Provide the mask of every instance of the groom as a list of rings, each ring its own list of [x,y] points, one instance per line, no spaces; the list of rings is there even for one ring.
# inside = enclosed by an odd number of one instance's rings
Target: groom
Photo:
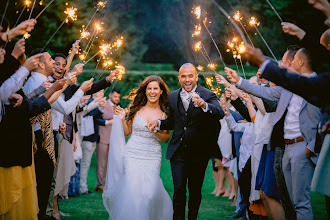
[[[148,129],[152,131],[161,130],[174,130],[172,138],[167,149],[166,158],[170,160],[172,174],[174,187],[173,204],[174,211],[173,220],[185,220],[186,195],[186,187],[188,182],[189,197],[188,206],[188,219],[191,220],[197,219],[198,211],[202,199],[201,190],[209,158],[219,150],[217,142],[220,126],[219,120],[224,116],[223,112],[214,93],[197,84],[198,76],[196,68],[191,63],[186,63],[180,67],[178,78],[182,88],[170,93],[168,97],[169,105],[168,116],[166,120],[153,121],[148,124]],[[193,94],[198,94],[198,97],[192,97]]]

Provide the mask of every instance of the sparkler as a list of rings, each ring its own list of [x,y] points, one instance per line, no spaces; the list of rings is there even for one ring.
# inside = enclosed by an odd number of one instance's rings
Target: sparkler
[[[202,47],[201,42],[202,41],[199,41],[195,43],[194,47],[195,51],[197,51],[201,50]]]
[[[198,19],[202,18],[201,17],[201,7],[199,6],[197,6],[193,8],[193,13],[196,17]]]
[[[245,28],[244,27],[244,26],[241,21],[243,18],[242,16],[241,18],[241,15],[239,11],[237,11],[234,15],[233,17],[235,21],[239,22],[244,31],[248,38],[252,46],[254,47],[254,45],[252,41]]]
[[[41,15],[54,1],[55,0],[51,0],[45,7],[35,18],[37,20]]]
[[[32,15],[33,10],[36,2],[36,0],[34,0],[33,5],[30,12],[28,19],[30,19]]]
[[[200,25],[195,25],[195,30],[193,34],[192,33],[192,37],[199,36],[201,33],[201,25],[199,24]]]
[[[8,8],[9,2],[9,0],[7,0],[7,2],[3,13],[1,21],[0,26],[2,26],[4,18],[5,18],[6,12]]]
[[[80,37],[79,41],[82,39],[87,39],[90,34],[88,31],[83,30],[81,33],[81,37]]]
[[[15,24],[14,27],[16,27],[22,15],[26,8],[27,8],[31,5],[31,1],[29,0],[25,0],[24,3],[25,4],[18,18],[17,19]]]
[[[212,36],[212,35],[206,25],[206,23],[205,25],[207,19],[206,18],[203,22],[203,24],[209,35],[213,43],[217,50],[220,57],[220,59],[225,67],[226,67],[226,65],[224,61],[221,53],[216,43],[215,42],[215,41]]]
[[[77,19],[76,10],[78,9],[71,7],[73,8],[67,8],[64,13],[67,14],[66,18],[64,20],[51,37],[43,48],[42,50],[44,50],[46,47],[50,42],[59,30],[64,24],[65,23],[67,23],[69,18],[71,18],[73,21]]]
[[[197,65],[197,69],[200,71],[204,71],[204,67],[199,65],[198,67]]]
[[[282,19],[276,10],[270,2],[269,0],[266,0],[267,2],[273,10],[279,19],[282,24],[283,21]]]
[[[239,26],[235,23],[229,14],[216,2],[214,1],[216,0],[209,0],[214,4],[215,4],[220,11],[225,15],[225,18],[226,16],[238,32],[240,35],[244,43],[247,44],[246,38],[245,37],[242,31]]]
[[[23,35],[24,39],[28,39],[31,35],[28,33],[26,33]]]
[[[212,63],[210,63],[206,66],[212,70],[215,70],[216,66],[216,64]]]
[[[266,41],[258,29],[257,26],[259,26],[260,22],[259,23],[255,17],[251,17],[250,21],[249,22],[250,25],[254,27],[255,27],[256,30],[263,41],[270,52],[275,60],[277,61],[277,60],[274,54]]]
[[[104,8],[107,2],[108,1],[101,2],[103,1],[99,1],[97,5],[98,6],[96,10],[89,21],[85,29],[87,29],[91,22],[95,16],[97,12],[100,8]]]

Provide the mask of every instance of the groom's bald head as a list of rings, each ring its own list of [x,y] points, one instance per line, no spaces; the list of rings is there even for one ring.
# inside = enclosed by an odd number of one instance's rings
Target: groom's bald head
[[[188,92],[192,91],[195,87],[197,85],[198,77],[197,71],[194,65],[190,63],[186,63],[182,65],[179,70],[179,74],[178,78],[181,85],[183,89],[184,89]]]
[[[197,75],[197,71],[194,65],[190,63],[186,63],[182,65],[179,70],[179,75],[181,71],[182,72],[186,70],[191,70],[189,71],[196,73]]]

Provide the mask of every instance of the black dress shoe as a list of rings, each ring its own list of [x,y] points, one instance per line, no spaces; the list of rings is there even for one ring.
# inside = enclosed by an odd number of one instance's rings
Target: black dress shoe
[[[234,215],[230,216],[225,216],[225,218],[234,218],[238,219],[244,216],[244,214],[242,213],[236,213],[235,211]]]

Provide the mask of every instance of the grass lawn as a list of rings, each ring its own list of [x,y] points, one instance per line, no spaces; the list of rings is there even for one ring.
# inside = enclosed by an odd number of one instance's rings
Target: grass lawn
[[[82,195],[76,198],[71,198],[67,201],[59,203],[61,211],[72,214],[70,217],[63,217],[60,219],[75,219],[79,220],[90,219],[108,219],[108,214],[103,206],[102,198],[102,194],[94,191],[94,189],[96,182],[96,158],[94,153],[88,178],[88,183],[90,191],[94,192],[95,196]],[[203,197],[199,212],[198,220],[225,219],[224,216],[234,214],[235,208],[230,206],[231,201],[226,198],[221,197],[217,198],[210,194],[214,187],[213,177],[211,164],[210,163],[207,169],[202,191]],[[169,161],[164,158],[167,146],[163,143],[163,160],[161,170],[161,176],[165,188],[172,198],[173,189],[171,173]],[[314,216],[315,220],[327,219],[327,217],[324,196],[317,193],[312,193],[312,201]]]

